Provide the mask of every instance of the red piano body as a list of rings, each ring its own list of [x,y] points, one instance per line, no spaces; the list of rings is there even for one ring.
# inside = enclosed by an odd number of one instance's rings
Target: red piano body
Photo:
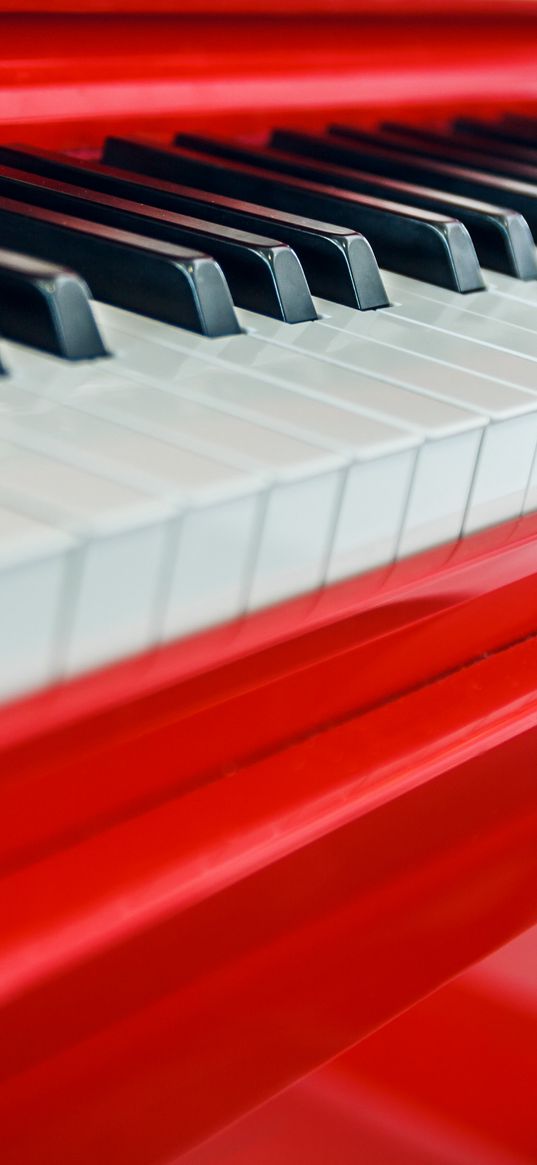
[[[8,1165],[168,1162],[350,1047],[537,921],[537,520],[531,516],[13,703],[0,710],[1,929],[1,1134]],[[108,129],[147,129],[165,136],[178,125],[232,128],[254,134],[274,120],[315,124],[330,112],[363,111],[364,122],[394,109],[418,120],[424,111],[535,109],[537,12],[530,3],[418,3],[292,0],[253,7],[244,1],[184,3],[89,2],[3,2],[0,138],[82,150],[96,148]]]

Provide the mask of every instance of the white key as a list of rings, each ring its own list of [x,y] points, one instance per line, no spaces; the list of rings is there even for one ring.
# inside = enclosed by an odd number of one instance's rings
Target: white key
[[[322,301],[315,301],[323,316],[321,327],[334,327],[346,335],[378,344],[395,346],[397,350],[417,354],[442,363],[447,368],[472,372],[480,377],[489,377],[520,389],[534,391],[535,383],[534,361],[525,356],[495,348],[439,327],[421,325],[404,314],[405,306],[383,309],[378,312],[355,312],[343,306]],[[432,307],[429,314],[434,314],[436,309]]]
[[[490,425],[483,443],[478,472],[475,478],[463,529],[467,534],[518,515],[527,509],[529,496],[529,485],[534,465],[537,436],[537,413],[529,416],[515,417],[501,425]]]
[[[5,422],[26,448],[71,461],[73,467],[107,476],[116,488],[135,489],[148,502],[174,508],[168,516],[156,606],[161,612],[158,629],[153,606],[153,637],[179,634],[227,617],[241,596],[242,606],[257,607],[393,558],[459,535],[463,523],[466,531],[521,511],[537,440],[534,397],[491,377],[447,367],[433,357],[395,350],[399,373],[402,361],[409,379],[392,376],[393,343],[355,335],[355,319],[348,330],[329,322],[292,328],[255,316],[256,333],[213,341],[99,305],[114,358],[76,367],[9,344],[6,356],[13,370],[12,390],[0,393],[4,409],[9,396],[12,410]],[[215,607],[215,549],[217,560],[232,567],[231,543],[245,552],[221,609]],[[409,331],[443,336],[437,327],[398,320]],[[388,313],[367,313],[377,330]],[[230,533],[223,518],[223,500],[234,532]],[[40,402],[31,406],[25,384]],[[262,522],[263,490],[268,505]]]
[[[223,461],[254,476],[258,488],[268,488],[249,589],[248,607],[256,607],[318,587],[324,580],[349,458],[276,430],[179,397],[117,374],[112,361],[75,372],[70,385],[68,374],[54,387],[50,385],[44,389],[67,397],[74,406],[157,438]],[[31,363],[36,358],[25,354],[19,362],[19,374],[24,363],[27,384]],[[404,434],[401,438],[406,446],[413,443]]]
[[[194,357],[210,351],[218,362],[232,358],[234,368],[242,351],[250,369],[287,378],[291,375],[290,354],[294,354],[295,381],[307,385],[312,363],[325,372],[327,383],[333,384],[338,368],[380,379],[457,406],[490,421],[481,443],[477,465],[472,478],[472,439],[467,439],[461,458],[461,475],[452,482],[453,504],[448,494],[446,510],[439,515],[438,540],[457,536],[457,514],[466,533],[520,515],[526,497],[537,441],[537,402],[534,394],[473,372],[456,369],[431,358],[355,337],[353,325],[348,332],[320,323],[292,326],[242,312],[259,330],[248,336],[208,342],[169,327],[159,331],[153,322],[134,336],[133,317],[121,312],[121,327],[129,330],[119,344],[125,361],[154,367],[159,349],[161,378],[174,387],[176,382],[187,385],[194,366]],[[408,534],[401,537],[400,554],[424,547],[435,526],[436,514],[430,511],[434,500],[441,503],[443,483],[449,470],[449,455],[441,459],[437,484],[429,487],[424,457],[424,475],[417,478],[415,509],[410,499]],[[385,312],[362,313],[341,309],[353,323],[355,317],[376,319],[379,335],[384,333]],[[310,357],[309,365],[299,368],[302,358]],[[410,326],[396,320],[397,326],[407,331]],[[423,511],[421,503],[422,495],[427,503]]]
[[[0,403],[6,440],[0,450],[0,555],[3,511],[26,525],[35,544],[38,529],[58,548],[36,558],[43,578],[41,606],[33,608],[39,652],[12,674],[10,692],[112,660],[371,567],[459,535],[517,511],[527,487],[527,504],[537,504],[537,470],[529,477],[536,439],[534,397],[491,378],[447,367],[431,358],[395,350],[399,374],[403,360],[409,377],[392,376],[393,344],[364,339],[329,322],[293,328],[254,316],[254,333],[214,341],[96,304],[114,357],[75,366],[12,344],[3,345],[12,375],[0,384]],[[19,570],[3,571],[0,556],[0,595]],[[417,334],[436,328],[404,323]],[[380,321],[389,313],[367,313]]]
[[[218,503],[194,506],[184,511],[179,528],[178,541],[169,557],[161,625],[156,629],[155,641],[169,641],[179,636],[230,620],[243,614],[246,608],[250,585],[253,559],[262,528],[264,492],[258,490],[235,498],[229,498]]]
[[[417,450],[423,438],[414,425],[387,424],[386,420],[333,404],[326,399],[284,387],[273,378],[260,379],[187,354],[172,378],[170,369],[155,382],[196,401],[223,409],[238,417],[261,423],[298,439],[341,454],[350,465],[342,492],[340,517],[333,533],[326,577],[330,579],[343,577],[393,560],[400,540],[402,523]],[[273,553],[270,543],[268,553],[261,545],[256,584],[250,605],[270,600],[263,589],[269,555]],[[156,373],[160,348],[153,343],[141,367],[151,369]],[[439,538],[459,534],[464,508],[461,502],[458,525],[451,524],[447,533],[439,526]],[[296,524],[304,536],[306,516],[296,513]],[[224,424],[218,423],[218,442],[222,444]],[[292,495],[300,505],[301,493],[294,488]],[[132,369],[141,363],[131,354]],[[478,440],[474,437],[474,458]],[[307,518],[314,511],[306,507]],[[79,399],[76,392],[69,400]],[[461,449],[463,467],[466,459]],[[473,421],[465,418],[469,428]],[[379,479],[384,487],[378,490]]]
[[[537,510],[537,455],[534,460],[523,507],[523,512],[528,513]]]
[[[464,296],[437,287],[431,288],[431,297],[423,286],[401,275],[387,278],[390,297],[400,296],[400,307],[390,307],[390,312],[404,319],[464,337],[491,350],[499,373],[510,374],[511,366],[505,355],[521,355],[537,363],[537,298],[535,308],[522,301],[510,300],[493,289]],[[468,532],[479,527],[481,523],[480,513],[487,515],[500,480],[504,480],[506,491],[513,474],[517,472],[519,455],[523,449],[529,459],[532,455],[532,441],[525,422],[513,420],[507,430],[508,444],[500,443],[496,430],[489,435],[491,455],[472,494],[474,514],[467,517],[465,528]],[[533,467],[522,508],[525,513],[537,507],[537,460],[533,455]],[[490,370],[490,356],[481,354],[479,362]],[[511,500],[518,506],[520,492],[514,490]],[[537,368],[534,386],[530,391],[537,396]],[[506,516],[509,516],[510,506],[506,492]],[[522,282],[512,279],[515,292]],[[418,294],[414,287],[422,287]]]
[[[537,307],[537,281],[526,281],[518,280],[508,275],[501,273],[484,270],[484,274],[488,284],[505,299],[514,301]]]
[[[67,591],[67,582],[74,558],[75,542],[59,530],[36,521],[10,508],[0,505],[0,699],[10,698],[50,682],[57,677],[57,653],[63,604]]]
[[[407,350],[359,339],[353,334],[356,326],[354,319],[348,331],[323,324],[297,325],[302,334],[293,343],[294,348],[302,345],[309,352],[316,351],[320,359],[328,357],[410,386],[485,414],[494,424],[489,426],[482,442],[478,465],[463,529],[470,532],[519,515],[524,504],[537,443],[537,418],[535,394],[495,379],[448,364],[442,359],[420,356]],[[357,313],[354,316],[377,318],[379,334],[384,334],[385,312]],[[275,334],[274,321],[263,322],[261,327],[271,335]],[[292,339],[293,329],[287,325],[286,340]],[[411,326],[397,320],[396,325],[403,330]],[[393,373],[386,354],[392,351]],[[515,424],[514,419],[524,414],[526,419]],[[282,337],[282,325],[278,325],[278,336]],[[530,368],[532,362],[519,360]],[[392,322],[389,334],[395,334]],[[454,337],[446,336],[445,340],[454,341]],[[414,328],[414,332],[427,330]],[[431,332],[436,338],[442,335]]]
[[[21,511],[31,518],[60,529],[80,541],[72,588],[65,600],[62,673],[69,674],[142,649],[149,644],[162,568],[165,541],[170,515],[160,503],[124,486],[18,447],[10,456],[0,460],[0,504]]]
[[[430,297],[422,285],[401,275],[387,280],[392,303],[389,312],[401,319],[406,319],[421,326],[432,327],[502,352],[521,356],[537,362],[537,303],[535,309],[523,302],[516,303],[508,300],[492,289],[467,295],[460,295],[445,289],[434,287]],[[505,362],[501,365],[511,374],[512,362]],[[487,371],[489,358],[488,354],[486,358],[487,368],[482,364],[482,370]],[[493,374],[499,376],[498,370]]]
[[[330,375],[330,389],[323,394],[341,407],[326,406],[317,393],[284,390],[277,382],[264,382],[215,365],[198,376],[187,377],[183,390],[262,417],[292,417],[308,434],[308,426],[317,425],[317,439],[338,440],[339,448],[351,448],[354,457],[371,462],[350,473],[328,574],[330,581],[390,559],[398,531],[398,554],[407,554],[457,537],[460,533],[479,452],[484,420],[456,408],[364,379],[363,392],[358,392],[357,376],[335,366]],[[379,457],[389,432],[393,444],[396,432],[372,419],[373,409],[381,416],[378,390],[386,388],[384,418],[388,417],[388,405],[396,398],[390,418],[419,434],[420,439],[429,438],[418,450],[417,464],[411,481],[409,456]],[[280,374],[298,384],[326,378],[326,368],[311,360],[280,350],[286,366],[277,365]],[[377,546],[374,554],[365,559],[363,551],[353,558],[352,545],[356,540],[356,527],[362,532],[362,547]],[[359,396],[364,402],[364,411],[357,413]]]
[[[311,442],[340,454],[350,463],[340,502],[340,516],[332,535],[329,560],[325,561],[326,579],[340,578],[393,560],[401,537],[401,530],[417,449],[424,435],[407,425],[403,428],[374,417],[358,413],[283,387],[274,380],[259,380],[196,358],[188,358],[188,372],[177,377],[177,389],[194,402],[206,402],[240,417],[275,428],[303,442]],[[272,533],[267,552],[261,543],[250,606],[272,601],[265,582],[274,575],[267,563],[283,563],[273,552],[274,538]],[[295,523],[301,537],[311,539],[314,532],[308,528],[311,513],[313,527],[318,521],[314,508],[307,505],[301,515],[302,491],[295,487],[289,497],[297,506]],[[442,539],[459,534],[464,508],[459,502],[458,523],[444,530],[439,523],[438,537]],[[68,398],[73,402],[87,393],[81,388]],[[225,425],[220,421],[217,436],[221,447]],[[284,557],[289,558],[290,546],[284,543]],[[466,463],[464,447],[461,451],[463,471]],[[288,525],[292,511],[287,507],[286,520]],[[473,437],[474,460],[478,440]],[[270,506],[276,506],[276,498],[271,497]],[[157,349],[153,354],[153,365],[158,355]]]
[[[198,375],[187,377],[182,391],[197,399],[203,399],[271,424],[278,422],[301,436],[333,448],[352,458],[342,497],[340,517],[335,532],[327,574],[329,581],[393,560],[397,548],[418,447],[422,437],[369,416],[337,406],[305,393],[291,390],[274,381],[265,381],[208,363]]]
[[[98,473],[159,498],[181,513],[180,536],[173,534],[167,553],[166,580],[163,587],[162,612],[155,611],[155,630],[151,642],[170,638],[243,614],[252,553],[262,515],[264,490],[252,475],[209,458],[141,434],[30,391],[9,379],[0,388],[4,432],[26,447],[70,463],[89,472]]]
[[[367,433],[368,418],[382,419],[419,435],[426,442],[421,446],[399,537],[398,554],[407,554],[460,536],[486,418],[466,410],[372,378],[336,364],[330,364],[250,335],[238,336],[238,344],[204,342],[173,328],[157,328],[152,320],[148,329],[122,333],[121,326],[132,327],[133,316],[115,312],[110,322],[122,360],[145,374],[159,373],[157,382],[181,393],[201,393],[199,369],[203,368],[205,399],[212,379],[211,400],[229,403],[247,415],[277,415],[283,420],[285,403],[287,423],[301,424],[302,435],[319,438],[319,420],[322,415],[321,435],[349,444],[355,431],[359,440],[354,452],[360,455],[360,437]],[[387,530],[389,513],[400,515],[400,503],[406,499],[402,484],[392,486],[398,490],[396,506],[388,488],[393,478],[381,475],[375,487],[376,509],[368,507],[360,522],[364,531],[370,527]],[[339,556],[337,539],[327,578],[342,578],[350,569],[352,560],[347,553]],[[329,428],[327,411],[321,414],[312,399],[338,405],[337,420]],[[296,392],[293,416],[290,412],[290,395],[264,388],[260,376],[270,386],[286,384]],[[387,554],[388,543],[385,537],[368,563],[372,566]],[[351,410],[360,417],[356,431],[356,418],[348,417]],[[358,570],[364,560],[359,556],[354,562]],[[248,367],[249,376],[242,371],[239,360]],[[209,357],[215,364],[209,374]]]
[[[137,422],[155,435],[176,439],[208,455],[223,458],[261,476],[270,488],[262,524],[248,600],[248,607],[261,606],[319,586],[323,581],[331,538],[338,510],[346,463],[342,457],[288,435],[160,390],[125,379],[117,388],[99,395],[98,406],[116,418],[119,412],[127,423]],[[83,404],[88,405],[89,397],[86,392]]]

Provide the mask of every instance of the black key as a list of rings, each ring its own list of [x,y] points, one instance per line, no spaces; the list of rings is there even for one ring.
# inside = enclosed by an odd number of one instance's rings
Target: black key
[[[225,279],[219,266],[208,256],[164,242],[160,242],[5,198],[0,198],[0,246],[9,246],[28,255],[54,262],[65,260],[86,279],[94,295],[108,303],[210,336],[233,334],[241,331]]]
[[[477,136],[490,139],[492,149],[496,142],[503,142],[507,144],[520,145],[528,144],[529,139],[536,138],[535,129],[528,125],[526,132],[524,131],[525,119],[508,118],[501,122],[487,122],[480,119],[467,117],[460,117],[453,120],[452,125],[455,134],[459,135],[463,139],[469,136]]]
[[[402,138],[403,142],[397,141],[397,148],[401,148],[404,141],[436,145],[449,144],[454,140],[448,132],[430,128],[426,126],[410,124],[393,120],[383,120],[375,130],[363,130],[358,127],[351,127],[333,122],[326,132],[337,137],[348,137],[352,140],[361,140],[382,145],[387,140],[391,141]]]
[[[532,148],[528,143],[524,146],[514,145],[500,139],[493,141],[489,138],[475,135],[466,135],[458,137],[449,134],[407,126],[397,123],[387,122],[382,124],[381,133],[374,135],[374,140],[379,144],[393,145],[401,149],[407,148],[413,152],[428,157],[432,156],[473,167],[477,165],[495,173],[501,170],[502,161],[514,161],[530,165],[537,165],[537,148]]]
[[[63,213],[79,215],[102,224],[179,245],[205,248],[221,265],[235,301],[243,306],[292,323],[316,318],[316,313],[302,268],[294,252],[284,244],[185,216],[87,190],[81,187],[0,166],[0,194]]]
[[[502,155],[490,152],[477,154],[462,144],[451,143],[436,150],[432,144],[413,146],[410,142],[402,143],[387,135],[381,138],[350,127],[331,125],[329,129],[329,136],[341,149],[341,159],[345,150],[359,151],[360,166],[366,166],[365,158],[375,151],[376,163],[381,169],[385,164],[379,154],[389,153],[392,158],[394,154],[401,154],[404,149],[408,165],[430,166],[433,174],[436,164],[447,164],[477,173],[484,174],[489,178],[497,178],[502,177],[531,182],[537,181],[537,165],[513,160],[508,153]],[[358,164],[354,162],[343,162],[343,164]]]
[[[506,132],[513,135],[513,139],[521,143],[537,145],[537,118],[528,115],[516,114],[505,114],[501,119],[499,124],[503,126]]]
[[[294,155],[291,151],[296,149],[300,156],[296,163],[296,172],[305,173],[304,164],[308,167],[307,174],[320,180],[321,176],[333,185],[379,197],[391,198],[423,209],[456,216],[470,232],[480,262],[493,269],[526,280],[537,279],[537,261],[533,239],[528,224],[520,214],[480,201],[394,179],[379,177],[350,166],[338,165],[324,159],[339,156],[342,149],[347,153],[346,147],[330,138],[287,131],[275,131],[272,138],[275,148],[280,146],[289,152],[276,151],[276,165],[290,165],[295,169]]]
[[[469,231],[481,262],[495,269],[522,279],[537,279],[537,263],[533,241],[528,225],[520,215],[474,199],[470,200],[448,192],[433,190],[400,180],[380,177],[371,172],[354,170],[324,160],[347,149],[331,139],[285,131],[275,131],[272,138],[275,149],[249,150],[243,147],[231,147],[233,154],[252,161],[256,165],[265,164],[285,173],[378,198],[385,198],[427,211],[444,215],[452,215],[461,221]],[[295,149],[300,156],[276,149],[280,146],[290,151]]]
[[[502,174],[515,177],[524,177],[532,181],[537,175],[537,170],[525,163],[514,162],[509,157],[488,153],[480,153],[478,158],[471,150],[464,150],[456,145],[443,147],[436,152],[432,146],[414,146],[407,142],[405,145],[387,136],[380,139],[374,139],[372,148],[394,152],[404,151],[411,162],[436,160],[471,169],[478,168],[495,176]],[[275,149],[292,149],[291,145],[284,147],[283,142],[292,138],[309,139],[300,147],[297,140],[294,148],[295,152],[306,154],[306,149],[310,147],[312,140],[319,144],[314,147],[328,162],[345,166],[356,166],[356,158],[352,159],[352,152],[359,148],[361,156],[364,150],[364,142],[343,142],[331,134],[324,136],[291,133],[290,131],[278,131],[273,136]],[[365,149],[369,150],[368,144]]]
[[[67,268],[6,250],[0,250],[0,333],[8,338],[70,360],[85,360],[108,355],[91,309],[89,289],[79,275]]]
[[[537,167],[533,181],[524,180],[451,163],[434,158],[422,156],[387,143],[382,146],[363,141],[352,127],[345,128],[345,138],[340,140],[341,128],[337,126],[337,138],[342,146],[341,159],[346,156],[346,164],[363,170],[429,186],[477,200],[491,199],[496,205],[506,207],[521,214],[527,221],[535,239],[537,235]],[[528,167],[518,167],[526,172]]]
[[[458,291],[478,290],[485,286],[471,240],[464,227],[453,219],[411,209],[383,200],[336,189],[318,183],[277,175],[272,171],[238,163],[222,162],[209,155],[203,157],[195,152],[174,148],[144,147],[143,151],[137,149],[138,144],[122,139],[108,139],[105,156],[107,161],[126,168],[150,172],[155,176],[208,188],[233,196],[246,197],[250,201],[261,201],[286,212],[311,215],[364,233],[373,247],[379,261],[388,268]]]
[[[210,219],[215,222],[245,231],[267,231],[293,247],[303,267],[313,293],[346,305],[364,310],[388,306],[389,302],[372,249],[366,239],[359,232],[347,231],[342,227],[284,213],[271,208],[111,168],[28,147],[0,147],[0,162],[64,182],[78,184],[107,194],[143,202],[151,206]]]

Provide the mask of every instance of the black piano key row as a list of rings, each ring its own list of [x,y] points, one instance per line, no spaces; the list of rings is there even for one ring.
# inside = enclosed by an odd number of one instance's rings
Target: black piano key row
[[[293,323],[316,319],[312,293],[363,310],[390,306],[378,266],[462,293],[484,289],[485,282],[480,264],[523,280],[537,279],[537,119],[509,113],[493,123],[461,116],[447,128],[387,121],[374,130],[335,123],[319,134],[276,128],[262,148],[180,131],[170,145],[134,138],[108,137],[100,161],[88,161],[27,146],[0,145],[0,332],[7,337],[69,359],[87,359],[107,355],[91,310],[90,297],[210,336],[240,332],[235,305]]]

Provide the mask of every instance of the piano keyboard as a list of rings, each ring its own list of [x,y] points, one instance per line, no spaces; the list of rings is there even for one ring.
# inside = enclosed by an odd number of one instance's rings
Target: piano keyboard
[[[174,146],[110,138],[104,152],[105,165],[22,147],[0,146],[0,248],[0,405],[0,695],[6,699],[462,537],[537,508],[537,265],[527,217],[537,223],[537,174],[528,161],[534,139],[525,137],[523,164],[482,136],[474,123],[443,135],[390,126],[373,133],[339,127],[322,136],[276,131],[268,148],[254,149],[180,134]],[[473,143],[470,167],[463,135]]]

